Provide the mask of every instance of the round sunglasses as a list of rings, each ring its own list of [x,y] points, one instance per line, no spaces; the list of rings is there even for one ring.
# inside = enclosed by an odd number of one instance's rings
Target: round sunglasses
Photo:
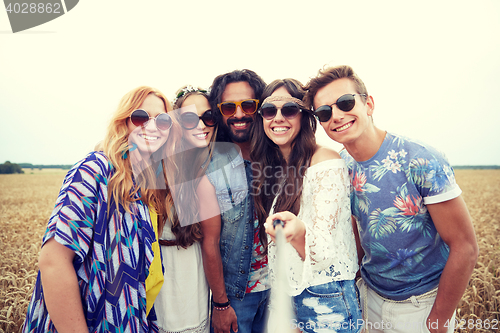
[[[172,121],[171,116],[166,113],[159,113],[156,117],[152,118],[146,111],[141,109],[137,109],[132,112],[130,116],[130,119],[133,125],[137,126],[146,127],[150,119],[154,119],[155,123],[157,129],[164,131],[170,129],[172,125]]]
[[[292,102],[285,103],[281,108],[280,107],[282,116],[288,119],[292,119],[296,117],[302,110],[300,108],[296,103]],[[266,103],[260,107],[259,113],[264,119],[269,120],[273,119],[276,117],[278,109],[274,104],[270,103]]]
[[[366,94],[345,94],[338,98],[336,102],[330,105],[323,105],[318,108],[314,111],[314,114],[320,122],[325,122],[331,119],[333,111],[332,109],[333,105],[337,105],[337,108],[342,111],[346,112],[350,111],[354,108],[355,104],[355,96],[358,95],[366,97]]]
[[[228,117],[233,116],[236,112],[239,105],[245,114],[250,115],[254,114],[257,110],[257,108],[259,101],[258,99],[244,99],[246,100],[237,101],[225,102],[217,104],[220,111],[224,116]]]
[[[212,110],[207,110],[200,116],[193,112],[185,112],[180,115],[181,121],[180,120],[181,125],[184,129],[189,130],[196,128],[198,125],[200,120],[208,127],[212,127],[216,125],[216,121]]]

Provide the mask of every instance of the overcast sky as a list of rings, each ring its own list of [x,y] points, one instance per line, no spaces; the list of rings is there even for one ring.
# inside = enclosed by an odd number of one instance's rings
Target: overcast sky
[[[325,65],[350,64],[365,83],[375,102],[374,121],[378,127],[424,141],[444,152],[453,165],[500,165],[500,97],[500,1],[312,1],[169,1],[83,0],[68,13],[52,21],[26,31],[13,34],[5,10],[0,7],[0,162],[44,164],[73,164],[85,156],[103,137],[111,115],[124,94],[139,85],[151,85],[161,90],[171,99],[177,89],[186,84],[208,87],[216,75],[237,69],[249,68],[257,72],[269,84],[273,79],[292,77],[305,83]],[[318,142],[339,149],[318,127]]]

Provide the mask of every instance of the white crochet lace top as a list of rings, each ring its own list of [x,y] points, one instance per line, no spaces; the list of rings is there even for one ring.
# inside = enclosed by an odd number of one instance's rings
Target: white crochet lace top
[[[303,181],[303,186],[298,217],[306,225],[305,246],[305,257],[303,261],[290,243],[285,243],[286,271],[289,284],[286,288],[290,296],[296,296],[308,287],[341,280],[353,280],[358,269],[358,262],[354,235],[351,222],[350,195],[350,182],[347,169],[343,159],[332,159],[315,164],[307,169]],[[269,237],[268,258],[271,289],[276,279],[276,244]],[[275,198],[270,214],[274,213]]]

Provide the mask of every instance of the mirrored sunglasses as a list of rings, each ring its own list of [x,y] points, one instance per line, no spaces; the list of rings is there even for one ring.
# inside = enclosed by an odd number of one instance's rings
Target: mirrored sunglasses
[[[355,96],[358,95],[366,97],[366,94],[345,94],[338,98],[336,102],[330,105],[323,105],[318,108],[314,111],[314,114],[320,122],[325,122],[331,119],[333,110],[332,109],[333,105],[337,105],[337,108],[342,111],[346,112],[350,111],[354,108],[355,104]]]
[[[152,118],[146,111],[141,109],[137,109],[132,112],[130,116],[130,119],[133,125],[137,126],[146,127],[150,119],[154,119],[155,123],[157,129],[162,131],[170,129],[172,125],[172,120],[169,114],[165,113],[159,113],[156,117]]]

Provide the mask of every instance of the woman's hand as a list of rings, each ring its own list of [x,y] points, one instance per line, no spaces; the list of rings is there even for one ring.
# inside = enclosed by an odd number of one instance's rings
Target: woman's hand
[[[272,241],[275,241],[276,231],[273,225],[273,220],[280,220],[284,222],[283,232],[285,237],[286,241],[291,243],[303,260],[305,256],[305,238],[306,230],[304,222],[302,220],[298,219],[296,215],[288,211],[284,211],[269,216],[264,224],[266,233],[271,237]],[[277,225],[276,228],[280,228],[282,226]]]

